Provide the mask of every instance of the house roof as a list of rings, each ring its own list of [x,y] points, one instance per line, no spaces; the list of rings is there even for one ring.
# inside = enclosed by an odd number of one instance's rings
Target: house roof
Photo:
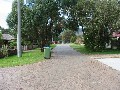
[[[16,39],[14,37],[9,34],[2,34],[2,39],[5,40],[11,40]]]

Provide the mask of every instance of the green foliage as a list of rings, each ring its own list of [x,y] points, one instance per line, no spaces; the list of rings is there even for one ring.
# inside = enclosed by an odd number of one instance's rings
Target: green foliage
[[[0,30],[0,42],[2,42],[2,32]]]
[[[22,37],[23,41],[29,41],[33,43],[37,43],[43,47],[46,43],[51,41],[53,32],[59,33],[53,29],[54,22],[55,23],[56,23],[59,17],[58,9],[59,11],[57,1],[53,0],[35,0],[35,2],[33,6],[32,7],[31,9],[29,6],[27,6],[23,5],[23,0],[21,0],[21,21]],[[11,29],[12,30],[14,31],[14,35],[18,34],[17,33],[17,2],[18,1],[14,0],[12,7],[12,12],[8,15],[7,20],[6,20],[8,24]]]
[[[76,39],[75,44],[83,44],[84,42],[84,37],[82,36],[77,36]]]
[[[61,6],[62,4],[62,10],[63,8],[62,12],[65,16],[66,14],[68,18],[64,20],[67,22],[64,24],[65,28],[64,26],[65,30],[67,27],[68,29],[73,31],[77,31],[79,26],[79,22],[77,16],[77,11],[76,7],[77,3],[79,0],[62,0]]]
[[[78,9],[79,9],[86,13],[85,17],[82,18],[84,18],[83,21],[86,28],[84,30],[84,34],[85,44],[86,48],[91,50],[94,51],[103,51],[105,48],[106,43],[109,43],[110,39],[110,35],[111,35],[113,30],[114,30],[116,26],[115,26],[119,19],[120,14],[119,3],[118,5],[117,1],[111,0],[100,0],[102,1],[98,0],[96,1],[91,0],[89,1],[84,1],[81,3],[80,1],[78,4]],[[85,6],[81,7],[82,3],[84,5],[85,3]],[[78,16],[81,17],[81,15]]]
[[[29,41],[32,43],[34,42],[41,46],[42,49],[45,45],[51,44],[49,43],[52,41],[52,37],[55,38],[57,38],[62,31],[67,29],[74,31],[78,30],[79,25],[80,26],[87,28],[85,29],[82,28],[82,30],[84,34],[85,44],[86,48],[95,51],[101,51],[105,49],[106,42],[107,43],[109,43],[111,36],[113,30],[118,30],[120,27],[120,18],[119,20],[120,14],[120,6],[117,0],[35,0],[35,2],[31,9],[29,6],[27,6],[23,5],[23,0],[21,0],[21,9],[22,29],[22,39],[25,41]],[[17,2],[18,1],[14,0],[12,7],[12,12],[8,15],[7,20],[6,20],[13,34],[16,35],[17,33]],[[70,42],[70,36],[66,35],[64,35],[63,38],[64,41]],[[69,18],[64,18],[63,14],[64,15],[65,15]]]
[[[8,46],[2,45],[1,51],[4,56],[8,57]]]
[[[51,44],[50,47],[52,49],[54,49],[56,46],[56,44]]]
[[[70,40],[71,43],[74,43],[76,40],[76,36],[72,36]]]
[[[10,41],[9,46],[10,48],[14,48],[14,46],[17,46],[17,42],[15,40],[11,40],[13,41]]]
[[[8,29],[4,29],[4,28],[0,26],[0,32],[4,34],[6,34],[10,33],[10,30]]]
[[[65,8],[70,8],[75,5],[76,5],[78,0],[61,0],[62,7]]]
[[[0,48],[1,48],[3,44],[2,33],[0,30]]]
[[[0,30],[3,30],[4,28],[3,29],[0,25]]]
[[[67,28],[68,28],[73,31],[77,31],[79,27],[78,22],[75,18],[71,19],[68,19],[67,22],[69,23],[66,24]],[[74,16],[73,15],[73,17],[74,17]]]
[[[31,41],[22,41],[22,45],[31,45]]]
[[[103,32],[99,33],[97,32],[100,31],[96,29],[98,28],[93,29],[95,28],[91,29],[88,29],[88,28],[84,30],[86,31],[84,35],[84,40],[86,48],[94,51],[100,51],[105,49],[106,41],[105,39],[104,41],[105,37],[106,36],[101,36],[105,34]]]
[[[61,33],[60,37],[61,35],[62,40],[66,43],[70,43],[71,38],[74,37],[75,37],[75,32],[74,32],[70,30],[65,30]]]

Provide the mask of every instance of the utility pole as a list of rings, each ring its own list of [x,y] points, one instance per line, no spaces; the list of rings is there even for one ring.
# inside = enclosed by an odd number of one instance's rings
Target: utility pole
[[[22,56],[22,52],[21,39],[21,13],[20,4],[20,0],[17,0],[18,6],[17,4],[18,14],[18,25],[17,38],[17,56],[20,57]]]

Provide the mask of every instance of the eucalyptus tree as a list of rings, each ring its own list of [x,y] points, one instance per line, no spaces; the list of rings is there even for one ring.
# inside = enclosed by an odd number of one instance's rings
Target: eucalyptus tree
[[[31,9],[24,5],[23,0],[20,1],[21,7],[21,23],[22,37],[22,41],[29,41],[33,42],[33,39],[35,39],[35,34],[33,28],[33,24],[32,26],[33,22],[33,14]],[[17,2],[18,1],[14,0],[12,6],[12,11],[8,16],[6,20],[8,24],[10,29],[13,33],[15,36],[16,38],[17,32],[17,27],[18,23],[17,14]]]
[[[43,51],[43,47],[45,46],[49,46],[50,42],[51,42],[52,36],[53,26],[56,21],[57,23],[57,20],[59,16],[58,9],[59,11],[58,6],[58,5],[56,1],[54,0],[36,0],[33,8],[34,12],[34,26],[36,26],[37,35],[39,39],[38,41],[39,41],[41,46],[41,50]]]
[[[49,44],[48,43],[52,37],[51,34],[52,36],[53,23],[56,22],[59,15],[58,9],[58,5],[56,1],[54,0],[35,0],[34,5],[31,7],[27,6],[23,4],[23,0],[21,0],[21,18],[22,22],[21,20],[22,37],[23,41],[27,41],[36,42],[40,45],[41,45],[42,51],[45,44]],[[10,28],[10,29],[14,30],[16,36],[17,30],[17,1],[15,0],[12,5],[12,12],[8,15],[7,20],[6,20]]]
[[[65,24],[66,28],[68,28],[73,31],[78,30],[79,24],[78,22],[77,11],[76,7],[77,3],[78,0],[61,0],[61,9],[62,7],[61,11],[63,15],[67,16],[66,21],[68,22],[66,23]]]
[[[9,27],[9,28],[14,30],[15,32],[15,36],[17,32],[17,2],[18,1],[14,0],[12,4],[12,11],[8,16],[6,20]]]
[[[87,15],[84,20],[85,20],[84,23],[85,29],[86,27],[84,36],[85,42],[85,46],[89,49],[95,51],[100,51],[105,49],[106,42],[107,43],[109,43],[110,39],[111,33],[114,29],[116,24],[117,24],[120,14],[120,13],[119,9],[120,10],[118,2],[114,0],[90,0],[86,2],[84,2],[89,4],[84,8],[83,9],[84,13],[85,11],[85,15]],[[80,3],[79,1],[78,6],[81,6],[81,2]]]
[[[0,30],[3,30],[4,28],[0,26]]]
[[[59,37],[61,38],[64,43],[70,43],[71,42],[71,38],[72,38],[76,37],[75,32],[68,29],[66,30],[65,30],[61,33]]]
[[[85,46],[89,49],[96,51],[105,49],[105,44],[108,43],[109,43],[110,37],[111,34],[114,29],[119,28],[119,24],[120,20],[119,21],[120,8],[119,4],[117,0],[36,0],[34,1],[34,5],[32,7],[26,6],[23,4],[23,0],[21,0],[21,8],[22,16],[21,14],[22,24],[22,39],[25,41],[37,42],[40,46],[42,51],[44,46],[49,46],[53,36],[59,36],[59,35],[63,29],[64,28],[68,28],[73,31],[77,30],[79,26],[85,27],[84,32]],[[11,30],[14,31],[15,36],[17,32],[17,2],[18,1],[14,0],[12,7],[12,12],[8,15],[7,20],[7,22]],[[67,18],[64,17],[66,16]]]

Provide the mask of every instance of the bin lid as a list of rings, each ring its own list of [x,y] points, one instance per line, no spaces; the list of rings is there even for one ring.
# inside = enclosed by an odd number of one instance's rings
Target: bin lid
[[[46,48],[51,48],[49,47],[43,47]]]

